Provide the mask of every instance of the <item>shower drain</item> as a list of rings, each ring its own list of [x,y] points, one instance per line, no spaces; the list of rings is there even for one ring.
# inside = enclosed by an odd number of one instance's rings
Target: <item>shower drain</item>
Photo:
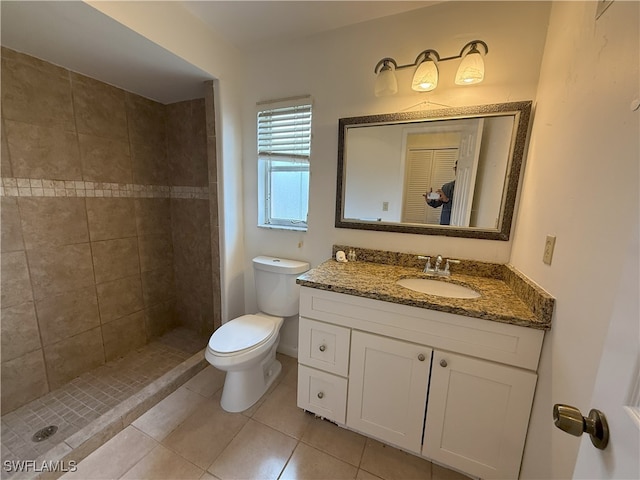
[[[41,429],[35,433],[32,437],[32,442],[40,442],[45,440],[52,436],[57,432],[59,426],[53,425]]]

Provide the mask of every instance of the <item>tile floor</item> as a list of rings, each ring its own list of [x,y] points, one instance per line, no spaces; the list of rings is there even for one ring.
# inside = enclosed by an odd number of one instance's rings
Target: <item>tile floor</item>
[[[142,347],[124,357],[107,363],[74,379],[66,385],[47,394],[1,417],[1,429],[2,461],[18,460],[22,461],[33,460],[146,386],[200,350],[206,342],[188,330],[178,328]],[[37,430],[50,425],[55,425],[59,428],[55,435],[37,444],[30,439]],[[1,478],[6,478],[11,475],[3,469]]]
[[[233,414],[223,411],[219,404],[224,375],[210,365],[78,464],[77,469],[62,476],[63,480],[80,479],[253,479],[316,479],[327,480],[350,479],[367,480],[382,479],[386,480],[401,479],[468,480],[465,476],[314,417],[296,406],[297,363],[294,358],[278,355],[284,367],[281,376],[267,394],[255,405],[245,412]]]

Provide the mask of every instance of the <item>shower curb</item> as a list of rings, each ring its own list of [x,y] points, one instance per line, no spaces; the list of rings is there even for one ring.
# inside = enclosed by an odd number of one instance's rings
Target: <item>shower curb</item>
[[[147,386],[63,441],[59,443],[43,454],[36,458],[34,464],[38,466],[57,466],[52,471],[22,472],[10,476],[8,480],[55,480],[68,471],[73,463],[77,464],[129,425],[148,410],[206,367],[208,363],[204,358],[204,349],[186,360]]]

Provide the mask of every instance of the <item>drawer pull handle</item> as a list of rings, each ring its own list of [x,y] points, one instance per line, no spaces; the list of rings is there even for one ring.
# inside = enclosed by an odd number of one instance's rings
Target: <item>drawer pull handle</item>
[[[326,346],[323,344],[324,345],[320,345],[319,348],[320,351],[323,352],[326,350]]]
[[[422,362],[423,361],[425,360],[425,355],[421,353],[421,354],[418,355],[418,360]]]
[[[318,392],[317,396],[320,400],[321,399],[324,397],[324,393],[322,392]]]
[[[448,364],[446,360],[444,359],[443,359],[439,362],[441,367],[447,367]]]

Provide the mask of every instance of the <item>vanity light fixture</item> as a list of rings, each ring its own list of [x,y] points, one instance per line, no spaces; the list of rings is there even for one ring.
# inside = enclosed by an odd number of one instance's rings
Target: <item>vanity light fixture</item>
[[[421,52],[413,63],[399,66],[393,58],[385,57],[377,63],[374,70],[377,76],[375,86],[375,95],[379,97],[393,95],[398,91],[395,70],[416,67],[411,86],[414,91],[425,92],[433,90],[437,87],[439,78],[438,63],[462,58],[454,81],[458,85],[468,85],[480,83],[484,78],[484,66],[483,55],[478,47],[483,46],[485,56],[488,52],[488,47],[486,43],[480,40],[474,40],[464,45],[459,55],[441,58],[437,51],[428,49]]]

